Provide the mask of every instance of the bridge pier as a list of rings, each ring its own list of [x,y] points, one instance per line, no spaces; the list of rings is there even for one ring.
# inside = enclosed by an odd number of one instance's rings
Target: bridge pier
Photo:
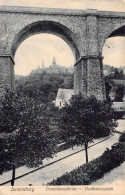
[[[103,69],[102,56],[100,56],[99,47],[98,28],[98,19],[96,15],[97,14],[97,10],[91,10],[91,15],[88,11],[86,21],[87,21],[86,28],[86,38],[82,40],[84,47],[85,48],[83,52],[84,56],[82,56],[80,60],[75,64],[74,79],[74,89],[76,94],[80,92],[82,93],[84,97],[88,97],[89,96],[94,95],[96,98],[101,100],[106,99],[105,88],[104,78],[103,73]]]
[[[100,57],[89,56],[87,60],[87,96],[89,96],[93,95],[99,99],[103,99],[102,100],[106,98],[105,91],[105,86],[103,73],[103,69],[102,58]]]
[[[103,70],[102,57],[96,56],[83,56],[74,66],[74,90],[75,94],[79,94],[77,93],[81,92],[85,98],[86,97],[93,95],[99,99],[103,100],[104,99],[106,98],[105,89],[105,85],[104,81]]]
[[[10,56],[12,55],[5,55],[7,54],[3,55],[4,54],[0,55],[0,95],[1,97],[4,93],[6,88],[13,88],[14,86],[14,62],[12,57]]]

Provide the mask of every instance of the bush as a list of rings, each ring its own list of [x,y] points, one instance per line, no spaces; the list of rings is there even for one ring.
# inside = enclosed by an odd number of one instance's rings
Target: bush
[[[125,142],[125,130],[120,137],[119,140],[119,142]]]
[[[108,172],[114,168],[118,166],[125,160],[124,149],[124,143],[119,142],[119,143],[113,145],[110,151],[108,148],[107,148],[103,154],[99,157],[92,161],[87,164],[85,164],[72,171],[69,173],[65,173],[64,175],[49,183],[46,185],[88,185],[94,181],[102,177],[103,177],[104,174]],[[125,133],[120,137],[125,137]]]

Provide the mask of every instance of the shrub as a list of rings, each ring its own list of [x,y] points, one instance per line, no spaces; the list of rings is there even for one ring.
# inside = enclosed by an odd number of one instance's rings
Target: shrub
[[[64,175],[49,183],[46,185],[88,185],[95,180],[99,179],[99,178],[103,177],[104,174],[108,172],[114,168],[118,166],[125,160],[124,149],[124,143],[120,142],[119,141],[116,145],[115,143],[109,151],[108,147],[103,154],[99,157],[92,161],[87,164],[85,164],[72,171],[69,173],[65,173]],[[123,133],[122,138],[125,136],[125,133]],[[121,141],[121,138],[120,139]]]
[[[119,139],[119,142],[125,142],[125,130],[121,135]]]

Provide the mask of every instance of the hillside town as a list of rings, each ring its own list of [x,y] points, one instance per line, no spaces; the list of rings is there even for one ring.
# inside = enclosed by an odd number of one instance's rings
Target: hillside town
[[[32,70],[30,74],[31,74],[31,75],[35,73],[37,74],[41,73],[45,72],[43,73],[54,74],[73,74],[74,70],[72,65],[68,67],[58,65],[57,63],[56,65],[56,59],[54,56],[53,59],[52,64],[48,67],[49,68],[45,67],[44,61],[42,61],[42,66],[38,66],[37,69]]]

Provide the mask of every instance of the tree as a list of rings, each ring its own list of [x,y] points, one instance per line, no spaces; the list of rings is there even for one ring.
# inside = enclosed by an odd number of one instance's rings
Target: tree
[[[120,78],[121,80],[125,80],[125,75],[123,70],[121,70],[120,73]]]
[[[53,74],[53,75],[48,73],[44,74],[43,72],[39,74],[37,73],[33,73],[25,78],[23,77],[19,78],[17,76],[18,80],[16,80],[16,91],[22,92],[24,95],[34,99],[38,104],[45,103],[49,102],[55,98],[57,94],[58,88],[66,88],[68,89],[73,88],[73,74],[67,73],[68,74],[64,74],[62,73],[61,75],[57,74]]]
[[[121,84],[117,86],[116,91],[115,97],[115,101],[122,101],[125,94],[125,89],[124,85]]]
[[[52,157],[56,151],[56,143],[54,135],[51,132],[49,128],[48,121],[47,121],[40,117],[41,113],[41,108],[33,99],[23,96],[22,94],[18,95],[12,91],[7,91],[4,98],[1,102],[0,117],[0,130],[1,128],[0,137],[1,141],[0,162],[0,169],[1,173],[9,167],[13,165],[13,176],[11,184],[14,185],[15,172],[15,168],[21,164],[25,164],[29,167],[35,167],[41,164],[44,158]]]
[[[105,81],[105,85],[106,95],[106,99],[107,101],[111,101],[110,94],[112,87],[109,81],[108,80],[107,78]]]
[[[124,80],[125,79],[125,75],[123,70],[117,69],[119,68],[110,67],[110,73],[111,74],[107,75],[107,78],[111,79]]]
[[[115,79],[121,79],[120,76],[121,76],[118,69],[116,68],[115,67],[114,78]]]
[[[92,142],[95,137],[107,136],[113,131],[116,126],[116,123],[114,119],[113,121],[113,109],[111,108],[111,104],[106,101],[101,101],[97,100],[93,95],[93,97],[83,98],[82,94],[78,94],[80,95],[73,95],[71,99],[69,104],[65,104],[65,106],[60,110],[61,116],[62,140],[63,139],[64,140],[73,146],[74,145],[84,145],[85,147],[86,159],[86,163],[88,163],[88,150],[87,152],[88,147],[88,143]]]
[[[54,101],[56,98],[56,96],[53,92],[49,94],[48,99],[50,101]]]

